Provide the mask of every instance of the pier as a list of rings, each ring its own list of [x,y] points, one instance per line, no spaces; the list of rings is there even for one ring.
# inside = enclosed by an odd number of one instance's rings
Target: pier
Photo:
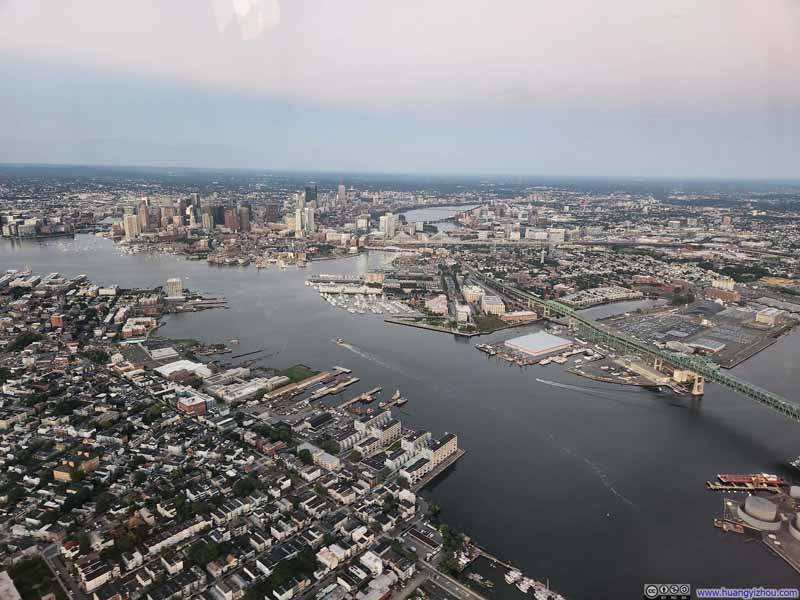
[[[444,472],[449,467],[457,462],[462,457],[466,454],[466,450],[459,448],[457,451],[441,463],[433,470],[411,487],[414,492],[418,492]]]
[[[342,410],[346,410],[351,406],[359,402],[370,402],[374,399],[373,396],[382,391],[382,387],[376,387],[364,393],[354,397],[337,406],[338,409]]]
[[[323,372],[293,384],[286,385],[264,395],[263,399],[267,401],[292,393],[298,393],[313,385],[327,380],[334,375],[327,371],[323,371]]]

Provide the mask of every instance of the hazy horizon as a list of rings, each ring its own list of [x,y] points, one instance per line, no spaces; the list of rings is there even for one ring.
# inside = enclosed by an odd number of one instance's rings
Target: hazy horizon
[[[796,77],[800,43],[800,4],[787,0],[756,6],[743,0],[720,0],[643,3],[634,0],[549,2],[471,0],[388,4],[357,0],[179,0],[166,4],[152,0],[111,4],[97,0],[71,4],[31,0],[0,0],[0,74],[10,92],[0,96],[0,161],[12,163],[139,165],[172,168],[226,168],[388,173],[738,179],[795,179],[800,158],[800,78]]]

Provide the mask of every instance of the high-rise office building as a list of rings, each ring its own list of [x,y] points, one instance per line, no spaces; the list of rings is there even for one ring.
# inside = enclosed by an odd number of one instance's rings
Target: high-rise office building
[[[346,188],[344,184],[339,184],[337,191],[337,200],[339,205],[344,206],[347,204],[347,197]]]
[[[234,208],[226,208],[224,211],[224,219],[225,227],[232,231],[238,231],[239,227],[237,210]]]
[[[214,226],[213,216],[209,213],[203,213],[202,218],[202,225],[203,229],[207,232],[211,232],[213,230]]]
[[[132,240],[138,238],[141,231],[139,217],[133,214],[126,214],[123,219],[123,224],[126,240]]]
[[[302,236],[304,229],[304,208],[298,206],[295,211],[295,232],[296,236]]]
[[[379,229],[384,233],[386,238],[393,238],[395,235],[395,217],[391,212],[387,212],[385,215],[381,216],[379,220]]]
[[[177,213],[183,217],[187,214],[186,211],[188,204],[186,198],[179,198],[177,205]]]
[[[215,205],[211,207],[213,219],[214,224],[223,224],[225,221],[225,208],[221,205]]]
[[[305,186],[304,196],[305,204],[307,205],[313,202],[313,206],[316,206],[317,196],[317,187],[315,183],[311,182],[310,184]]]
[[[313,233],[315,230],[315,210],[313,206],[307,206],[304,211],[304,230],[309,233]]]
[[[164,289],[166,297],[181,297],[183,294],[183,289],[182,280],[179,278],[168,278]]]
[[[143,197],[139,202],[137,211],[138,215],[139,225],[140,231],[148,231],[150,227],[149,208],[147,198]]]
[[[280,221],[280,205],[276,202],[270,202],[266,204],[264,217],[267,223],[275,223]]]
[[[238,207],[238,214],[239,228],[241,232],[248,233],[250,230],[250,208],[248,204],[243,204]]]

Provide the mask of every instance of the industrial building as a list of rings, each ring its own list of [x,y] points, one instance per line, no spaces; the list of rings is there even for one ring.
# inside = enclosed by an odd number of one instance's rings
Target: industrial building
[[[525,335],[505,341],[505,346],[512,350],[525,353],[533,357],[538,357],[565,350],[571,346],[572,342],[566,339],[542,331],[536,333]]]

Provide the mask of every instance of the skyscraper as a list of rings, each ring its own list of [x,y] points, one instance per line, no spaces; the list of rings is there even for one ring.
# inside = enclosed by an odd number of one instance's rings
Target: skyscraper
[[[177,205],[179,214],[183,214],[182,215],[186,214],[186,209],[188,205],[187,199],[182,197],[178,199],[178,201]]]
[[[347,204],[347,197],[346,188],[344,184],[339,184],[337,191],[337,200],[339,205],[344,206]]]
[[[183,291],[182,280],[179,278],[170,278],[166,280],[165,293],[166,297],[180,297],[183,295]]]
[[[317,195],[317,188],[316,183],[312,182],[305,186],[304,196],[305,204],[309,204],[313,202],[316,207]]]
[[[386,238],[393,238],[395,234],[395,217],[390,211],[384,214],[386,215],[381,216],[379,220],[379,229],[384,233]]]
[[[315,232],[315,210],[313,206],[307,206],[304,211],[304,228],[306,232],[311,233]]]
[[[265,218],[266,222],[271,223],[277,223],[280,219],[280,205],[276,202],[268,202],[265,207]]]
[[[304,229],[304,208],[298,206],[295,211],[295,236],[302,236]]]
[[[224,219],[225,227],[232,231],[238,231],[239,227],[238,218],[237,212],[235,208],[226,208],[224,211]]]
[[[132,240],[140,236],[140,225],[139,216],[132,214],[126,214],[123,219],[123,225],[125,233],[125,238],[128,240]]]
[[[140,231],[148,231],[150,227],[149,208],[147,198],[143,197],[140,201],[138,205],[137,214],[138,212],[139,227]]]
[[[239,228],[241,232],[248,233],[250,230],[250,209],[249,205],[245,204],[241,204],[238,208],[238,214]]]
[[[213,223],[218,224],[223,224],[225,221],[225,208],[221,205],[214,205],[212,208]]]

